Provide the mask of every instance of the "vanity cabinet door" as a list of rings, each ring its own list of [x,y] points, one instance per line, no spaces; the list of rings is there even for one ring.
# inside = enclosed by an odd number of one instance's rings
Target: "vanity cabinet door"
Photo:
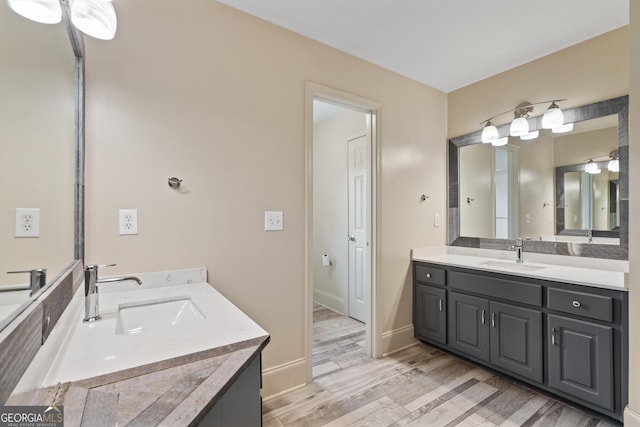
[[[488,300],[454,292],[449,292],[448,307],[448,320],[449,342],[450,347],[474,357],[486,361],[490,361],[489,342],[489,302]]]
[[[548,374],[549,386],[583,400],[613,411],[614,400],[613,395],[613,367],[612,342],[613,328],[594,323],[548,314],[548,350],[549,370]]]
[[[542,312],[492,301],[490,305],[491,313],[490,321],[491,363],[504,369],[542,384],[543,379],[542,324]]]
[[[427,340],[446,345],[446,292],[444,289],[426,285],[416,284],[415,288],[414,309],[414,322],[415,334],[417,338]]]

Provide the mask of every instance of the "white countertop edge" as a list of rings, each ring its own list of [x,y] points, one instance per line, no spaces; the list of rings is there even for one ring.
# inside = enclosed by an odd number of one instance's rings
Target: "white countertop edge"
[[[496,260],[515,263],[515,254],[509,251],[443,246],[439,247],[418,248],[412,249],[411,258],[413,260],[461,267],[553,281],[565,282],[579,285],[623,291],[627,291],[625,275],[628,271],[628,261],[594,259],[592,258],[572,259],[582,257],[573,257],[543,254],[524,253],[525,264],[540,266],[545,268],[535,271],[527,271],[519,270],[515,267],[511,269],[480,265],[485,262]]]

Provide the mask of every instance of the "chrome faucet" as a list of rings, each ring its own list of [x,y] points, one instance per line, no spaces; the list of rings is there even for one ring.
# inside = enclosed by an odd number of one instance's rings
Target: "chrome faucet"
[[[588,238],[588,243],[592,243],[593,241],[593,231],[592,229],[588,229],[586,233],[586,237]]]
[[[523,239],[519,237],[515,239],[515,245],[511,246],[510,247],[511,250],[515,250],[516,252],[516,263],[522,263],[524,262],[523,257]]]
[[[30,273],[30,285],[29,287],[30,291],[30,295],[34,294],[40,289],[46,285],[46,268],[34,268],[36,269],[21,271],[11,271],[7,272],[8,274],[25,273]]]
[[[115,264],[111,264],[109,265],[87,265],[85,268],[85,316],[83,320],[85,322],[92,322],[100,320],[102,318],[99,314],[99,303],[98,288],[97,284],[102,283],[107,283],[129,281],[135,281],[139,286],[143,282],[138,278],[134,276],[128,276],[98,280],[98,268],[105,267],[115,266]]]

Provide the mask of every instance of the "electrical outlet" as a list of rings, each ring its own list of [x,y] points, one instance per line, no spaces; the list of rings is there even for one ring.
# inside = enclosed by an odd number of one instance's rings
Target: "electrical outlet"
[[[120,209],[119,212],[119,235],[138,235],[138,213],[137,209]]]
[[[14,237],[40,237],[40,208],[16,208],[15,213],[15,230]]]
[[[265,231],[279,231],[283,230],[283,211],[265,211]]]

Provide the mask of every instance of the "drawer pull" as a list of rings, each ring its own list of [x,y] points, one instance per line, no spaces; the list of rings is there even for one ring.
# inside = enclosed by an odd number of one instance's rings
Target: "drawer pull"
[[[439,311],[441,311],[442,313],[443,309],[443,301],[440,297],[439,302]]]
[[[494,329],[495,327],[495,312],[492,312],[491,317],[491,325]]]
[[[426,276],[427,278],[431,278],[432,277],[431,273],[427,273]]]
[[[485,315],[485,310],[482,310],[481,315],[481,320],[482,324],[486,324]]]
[[[551,341],[553,346],[556,346],[557,344],[556,338],[555,333],[556,335],[556,330],[557,329],[553,328],[551,330]]]
[[[572,303],[573,307],[579,308],[580,306],[581,308],[581,303],[580,301],[574,300]]]

